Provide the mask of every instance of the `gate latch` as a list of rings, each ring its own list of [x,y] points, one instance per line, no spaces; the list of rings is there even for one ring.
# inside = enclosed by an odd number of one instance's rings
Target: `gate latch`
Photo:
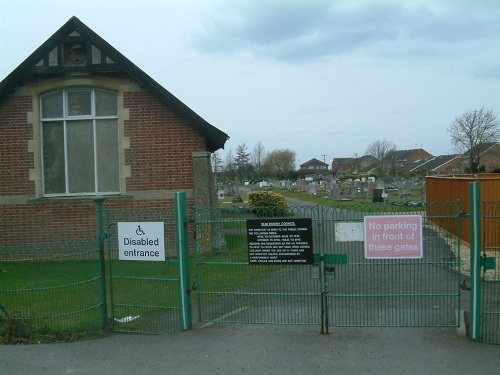
[[[195,282],[193,282],[192,286],[188,287],[187,288],[187,292],[189,293],[193,291],[196,291],[197,290]]]

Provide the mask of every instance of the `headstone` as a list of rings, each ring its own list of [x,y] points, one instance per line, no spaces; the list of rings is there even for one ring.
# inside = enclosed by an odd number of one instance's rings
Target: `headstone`
[[[298,191],[302,191],[304,189],[305,185],[305,181],[303,180],[297,180],[297,181],[295,186]]]
[[[354,181],[351,186],[349,190],[349,196],[352,197],[357,197],[358,193],[358,182],[356,181]]]
[[[317,194],[317,184],[314,182],[313,182],[308,185],[308,194],[311,195],[316,196]]]
[[[329,188],[329,197],[336,200],[340,199],[341,196],[340,191],[341,193],[341,189],[338,185],[334,185],[330,190]]]
[[[408,187],[407,181],[405,180],[403,180],[398,182],[398,194],[402,203],[408,203],[410,200],[410,196],[409,198],[410,193],[410,189]]]
[[[218,190],[218,199],[224,199],[225,195],[224,194],[224,190]]]
[[[368,181],[367,185],[366,194],[366,198],[372,198],[373,196],[373,191],[375,183],[371,181]]]
[[[224,192],[226,196],[233,196],[235,193],[234,187],[232,183],[228,183],[230,184],[224,185]]]

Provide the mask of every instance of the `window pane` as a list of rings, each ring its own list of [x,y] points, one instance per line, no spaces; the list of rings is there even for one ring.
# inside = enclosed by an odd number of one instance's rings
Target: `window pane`
[[[100,120],[96,122],[97,148],[98,180],[98,192],[120,192],[119,181],[119,166],[118,143],[118,131],[117,120]]]
[[[42,126],[43,150],[43,168],[44,190],[44,194],[58,194],[65,193],[65,172],[64,149],[64,135],[63,122],[44,122]]]
[[[68,115],[70,116],[91,115],[91,91],[83,91],[70,91],[67,93],[68,107]]]
[[[67,149],[68,171],[68,187],[69,193],[84,193],[95,192],[94,171],[94,157],[92,120],[86,121],[71,121],[67,122]]]
[[[62,99],[63,91],[56,92],[42,96],[42,118],[63,118],[63,101]]]
[[[100,90],[96,90],[95,93],[96,116],[117,116],[117,97],[116,93],[109,91]]]

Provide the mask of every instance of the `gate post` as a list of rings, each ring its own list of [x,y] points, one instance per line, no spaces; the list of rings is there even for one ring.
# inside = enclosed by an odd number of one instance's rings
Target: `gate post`
[[[187,229],[187,223],[186,219],[187,215],[186,194],[185,192],[176,192],[174,198],[175,202],[176,238],[176,243],[178,260],[179,284],[180,314],[180,327],[182,331],[192,329],[192,315],[190,293],[189,251]]]
[[[470,302],[470,337],[475,341],[480,341],[480,305],[481,301],[480,288],[481,265],[480,264],[480,246],[481,228],[480,205],[480,186],[479,182],[469,182],[470,200],[470,275],[471,279]]]
[[[104,247],[104,242],[105,236],[102,229],[103,227],[103,223],[102,206],[105,199],[102,195],[97,195],[91,199],[96,203],[96,207],[97,231],[98,249],[100,266],[101,277],[100,286],[101,304],[102,322],[102,327],[105,331],[108,318],[107,309],[106,282],[105,266]]]

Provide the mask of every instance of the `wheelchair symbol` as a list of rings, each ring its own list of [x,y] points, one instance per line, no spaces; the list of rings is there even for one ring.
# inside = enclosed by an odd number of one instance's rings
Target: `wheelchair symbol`
[[[136,234],[139,235],[145,235],[145,233],[142,229],[140,225],[138,225],[138,228],[136,230]]]

